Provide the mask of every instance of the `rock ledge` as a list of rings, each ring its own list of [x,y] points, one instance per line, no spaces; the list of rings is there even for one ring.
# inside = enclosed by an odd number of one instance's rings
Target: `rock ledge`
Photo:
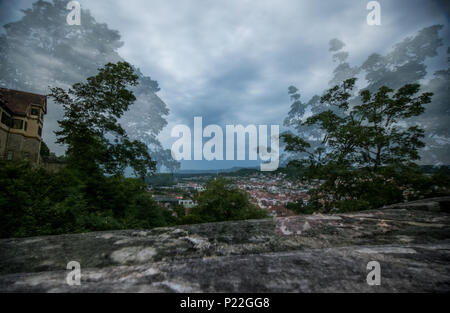
[[[450,292],[450,196],[399,204],[375,210],[347,214],[325,215],[307,215],[282,218],[201,224],[146,230],[128,230],[0,240],[0,292]],[[71,260],[81,263],[81,286],[70,286],[66,283],[67,265]],[[369,272],[366,268],[368,261],[379,261],[381,268],[381,286],[369,286],[365,279]]]

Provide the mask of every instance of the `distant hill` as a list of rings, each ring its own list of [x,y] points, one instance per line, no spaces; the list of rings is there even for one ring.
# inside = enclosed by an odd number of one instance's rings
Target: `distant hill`
[[[169,173],[158,173],[152,176],[172,176],[176,177],[197,176],[205,176],[225,174],[229,174],[232,176],[248,175],[253,173],[260,172],[260,167],[231,167],[233,168],[219,169],[197,170],[193,169],[183,170],[178,170],[173,173],[173,175]],[[421,170],[425,173],[431,174],[435,174],[440,172],[450,173],[450,165],[443,165],[439,166],[431,165],[420,165]],[[292,176],[299,177],[303,176],[304,172],[304,169],[295,168],[289,167],[280,167],[277,171],[273,172],[265,172],[268,173],[283,173],[288,175],[288,177]]]
[[[179,170],[173,173],[176,174],[209,174],[228,173],[233,173],[239,171],[243,169],[249,169],[253,170],[255,169],[259,169],[259,167],[231,167],[233,168],[222,169],[202,170]]]

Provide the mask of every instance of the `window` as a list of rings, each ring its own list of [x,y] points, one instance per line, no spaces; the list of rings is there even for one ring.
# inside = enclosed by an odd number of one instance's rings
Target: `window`
[[[24,158],[25,160],[29,160],[30,154],[27,152],[24,153]]]
[[[24,130],[27,131],[27,123],[25,120],[24,126]]]
[[[38,116],[39,116],[39,109],[35,108],[31,108],[31,115]]]
[[[2,112],[1,121],[3,124],[9,127],[11,127],[11,118],[4,112]]]
[[[12,160],[13,158],[13,151],[8,151],[7,156],[7,160]]]
[[[42,136],[42,129],[40,126],[38,129],[38,135],[41,136]]]
[[[23,125],[24,121],[20,119],[13,119],[12,122],[12,128],[15,129],[22,129],[23,127]]]

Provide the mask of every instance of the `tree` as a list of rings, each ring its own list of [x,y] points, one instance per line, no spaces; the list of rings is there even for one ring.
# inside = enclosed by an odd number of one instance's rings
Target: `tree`
[[[196,199],[198,204],[193,208],[185,219],[185,222],[191,223],[212,222],[234,220],[255,219],[268,217],[268,214],[264,211],[251,204],[246,193],[231,185],[231,182],[223,178],[218,178],[208,182],[205,191],[201,192]]]
[[[2,226],[0,230],[0,237],[20,237],[78,232],[86,229],[79,221],[87,212],[81,189],[82,182],[69,171],[64,170],[59,173],[53,173],[47,172],[41,168],[33,166],[29,161],[0,161],[0,222]]]
[[[0,221],[3,227],[0,232],[0,237],[43,235],[129,228],[148,228],[176,223],[168,211],[157,205],[148,192],[144,177],[155,169],[155,163],[151,158],[144,143],[134,140],[130,140],[118,120],[136,99],[131,88],[137,84],[137,76],[130,64],[123,62],[109,63],[99,69],[97,75],[89,77],[85,82],[75,84],[67,90],[57,87],[51,88],[51,97],[63,108],[64,118],[59,121],[60,129],[57,133],[59,143],[67,145],[67,166],[55,173],[33,166],[28,162],[3,161],[0,165]],[[131,167],[139,178],[126,178],[123,174],[126,167]],[[53,156],[43,142],[41,151],[44,157]]]
[[[98,74],[89,78],[83,83],[77,83],[67,90],[57,87],[51,88],[51,97],[64,108],[64,119],[58,122],[61,129],[56,132],[58,138],[57,142],[68,146],[67,153],[68,161],[72,167],[91,176],[96,173],[122,175],[126,167],[131,167],[139,177],[145,178],[146,173],[155,169],[155,163],[151,159],[145,144],[135,140],[131,141],[124,130],[118,122],[119,118],[125,113],[136,98],[129,87],[137,84],[137,76],[129,63],[119,62],[115,64],[109,63],[99,69]]]
[[[4,31],[0,36],[0,86],[15,89],[45,94],[49,93],[48,86],[65,88],[89,76],[95,75],[98,68],[110,62],[126,61],[119,54],[118,49],[123,46],[123,41],[118,31],[110,28],[104,23],[99,23],[83,3],[81,13],[82,20],[81,25],[73,26],[67,24],[66,19],[68,13],[67,6],[68,0],[58,0],[46,1],[40,0],[34,2],[31,7],[23,10],[23,17],[19,20],[3,25]],[[119,121],[131,139],[138,140],[145,143],[154,159],[159,161],[159,166],[165,166],[169,168],[178,167],[172,158],[164,158],[171,152],[163,148],[157,137],[160,132],[167,124],[165,117],[169,114],[168,106],[156,95],[159,90],[158,82],[145,75],[138,68],[134,68],[139,84],[131,88],[137,99]],[[53,132],[57,129],[56,121],[62,117],[63,112],[54,102],[48,101],[48,114],[43,136],[52,150],[61,155],[62,149],[58,152],[53,144],[56,139]]]
[[[361,87],[375,94],[383,85],[395,90],[407,84],[423,83],[422,90],[431,92],[435,95],[423,114],[418,117],[412,117],[405,121],[411,125],[420,123],[425,132],[423,140],[426,144],[426,148],[419,151],[422,161],[428,164],[449,164],[449,155],[448,125],[450,121],[448,112],[449,104],[448,95],[449,85],[448,70],[442,61],[439,65],[441,69],[435,73],[434,78],[427,82],[427,68],[426,61],[433,57],[437,65],[438,49],[443,45],[443,41],[439,34],[443,27],[442,25],[434,25],[422,29],[412,36],[404,39],[394,45],[392,49],[383,55],[375,53],[368,56],[365,61],[360,64],[352,65],[348,62],[349,53],[344,51],[345,43],[337,39],[330,40],[329,44],[333,59],[337,64],[334,70],[329,85],[333,86],[342,84],[345,80],[355,77],[363,78],[358,82],[366,85]],[[309,138],[308,142],[313,147],[320,147],[322,138],[320,129],[314,124],[307,124],[303,123],[308,116],[309,112],[316,114],[330,110],[337,112],[337,107],[328,105],[328,103],[320,101],[321,97],[315,94],[309,101],[300,101],[300,93],[296,87],[290,86],[288,91],[292,101],[291,108],[284,122],[286,126],[295,128],[295,130]],[[304,157],[305,153],[288,153],[282,163]],[[361,103],[360,97],[356,96],[349,99],[349,106],[353,107]]]
[[[140,179],[115,176],[97,178],[95,186],[92,178],[80,177],[78,172],[69,167],[64,168],[57,172],[49,172],[26,161],[10,161],[0,160],[0,226],[0,238],[37,236],[118,229],[145,228],[173,225],[176,221],[165,208],[160,207],[146,190],[146,184]]]
[[[44,158],[48,158],[50,155],[50,151],[48,147],[44,141],[41,142],[40,153],[40,157],[46,159]]]
[[[308,126],[315,126],[322,132],[321,145],[312,147],[307,138],[285,133],[282,137],[286,143],[286,150],[306,154],[304,158],[290,163],[309,167],[309,176],[317,176],[326,180],[319,191],[326,200],[342,201],[346,200],[365,201],[364,206],[385,204],[386,201],[398,200],[401,193],[398,184],[398,178],[408,173],[412,161],[419,160],[418,149],[424,146],[422,140],[424,131],[418,126],[400,127],[410,118],[415,117],[424,112],[424,105],[431,102],[431,93],[418,94],[420,88],[419,84],[407,84],[395,91],[385,86],[380,87],[378,91],[374,93],[366,89],[360,92],[359,97],[361,101],[360,105],[350,106],[355,86],[356,78],[350,78],[330,89],[321,97],[320,102],[330,107],[330,109],[313,115],[301,123]],[[375,195],[380,195],[380,199],[374,199]]]

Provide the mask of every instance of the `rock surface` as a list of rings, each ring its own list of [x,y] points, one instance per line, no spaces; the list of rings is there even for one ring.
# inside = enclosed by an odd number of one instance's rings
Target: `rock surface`
[[[200,224],[148,230],[129,230],[0,240],[0,292],[450,292],[450,196],[395,205],[375,210],[337,215],[307,215],[272,219]],[[67,265],[71,260],[81,263],[81,286],[70,286],[66,283]],[[381,267],[381,285],[369,286],[366,281],[368,273],[367,264],[371,261],[378,261]]]

